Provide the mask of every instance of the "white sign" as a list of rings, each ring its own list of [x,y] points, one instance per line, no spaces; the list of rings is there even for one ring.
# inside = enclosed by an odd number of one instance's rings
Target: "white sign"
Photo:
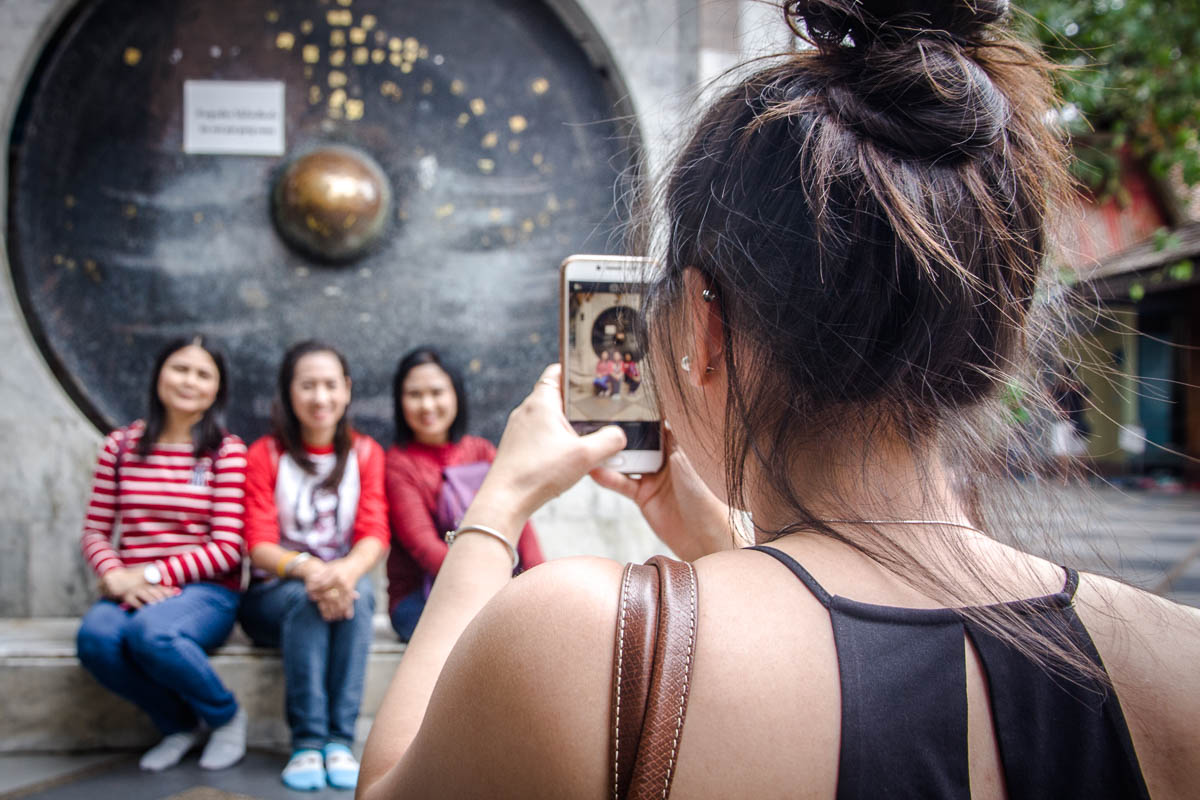
[[[184,153],[200,154],[282,155],[285,151],[284,83],[279,81],[221,81],[187,80],[184,84]]]

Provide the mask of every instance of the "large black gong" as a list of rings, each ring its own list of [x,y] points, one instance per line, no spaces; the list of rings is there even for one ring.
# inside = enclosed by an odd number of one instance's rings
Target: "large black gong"
[[[24,312],[45,355],[76,402],[102,428],[142,415],[152,354],[169,339],[195,331],[212,335],[231,358],[231,428],[249,438],[264,432],[279,358],[289,343],[308,337],[325,338],[347,353],[355,383],[354,415],[361,428],[387,442],[392,434],[390,379],[399,355],[416,344],[434,343],[464,369],[478,432],[496,437],[507,413],[556,354],[556,265],[570,252],[615,250],[622,219],[613,202],[628,188],[633,135],[609,69],[593,63],[555,13],[536,0],[177,0],[98,0],[77,6],[47,47],[26,90],[10,143],[8,253]],[[302,157],[330,145],[364,175],[377,175],[391,199],[362,245],[323,253],[284,235],[272,214],[286,171]],[[283,156],[184,154],[183,81],[283,81],[287,150]],[[330,223],[300,204],[290,208],[294,228],[329,233]],[[339,216],[347,228],[365,225],[352,211]]]

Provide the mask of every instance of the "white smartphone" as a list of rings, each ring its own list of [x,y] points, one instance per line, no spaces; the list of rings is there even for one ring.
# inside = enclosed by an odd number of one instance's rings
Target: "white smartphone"
[[[611,423],[623,428],[627,438],[627,449],[609,459],[605,465],[631,475],[657,472],[663,464],[661,417],[656,405],[645,350],[645,326],[641,316],[642,296],[654,265],[648,258],[572,255],[561,266],[560,358],[563,369],[563,399],[567,418],[575,430],[583,435]]]

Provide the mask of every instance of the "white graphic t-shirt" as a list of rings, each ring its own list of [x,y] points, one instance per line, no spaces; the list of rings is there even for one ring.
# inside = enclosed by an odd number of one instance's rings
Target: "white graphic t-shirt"
[[[306,473],[286,452],[280,456],[275,486],[275,496],[280,528],[280,544],[287,548],[309,552],[325,561],[345,556],[351,548],[351,538],[360,495],[360,481],[356,452],[352,449],[348,456],[343,476],[336,492],[318,487],[332,471],[336,462],[336,453],[307,454],[316,467],[315,474]]]

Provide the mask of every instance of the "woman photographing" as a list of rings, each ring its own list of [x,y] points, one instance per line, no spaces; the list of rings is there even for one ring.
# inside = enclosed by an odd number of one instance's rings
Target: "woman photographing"
[[[674,439],[663,471],[637,480],[596,468],[625,444],[614,427],[578,438],[562,418],[559,368],[550,367],[510,418],[492,470],[466,514],[367,743],[361,797],[624,797],[620,736],[625,596],[622,565],[602,559],[563,559],[511,581],[511,550],[528,515],[586,474],[631,498],[696,581],[682,698],[669,735],[656,797],[1187,798],[1200,783],[1200,613],[1109,579],[1068,570],[1005,544],[1015,527],[1004,465],[1006,379],[1025,368],[1038,334],[1052,211],[1066,195],[1065,151],[1047,122],[1055,103],[1046,61],[1010,32],[1004,0],[799,0],[785,4],[787,22],[814,45],[761,67],[706,110],[669,173],[659,207],[663,273],[646,296],[653,384]],[[757,546],[736,548],[729,508],[750,512]]]

